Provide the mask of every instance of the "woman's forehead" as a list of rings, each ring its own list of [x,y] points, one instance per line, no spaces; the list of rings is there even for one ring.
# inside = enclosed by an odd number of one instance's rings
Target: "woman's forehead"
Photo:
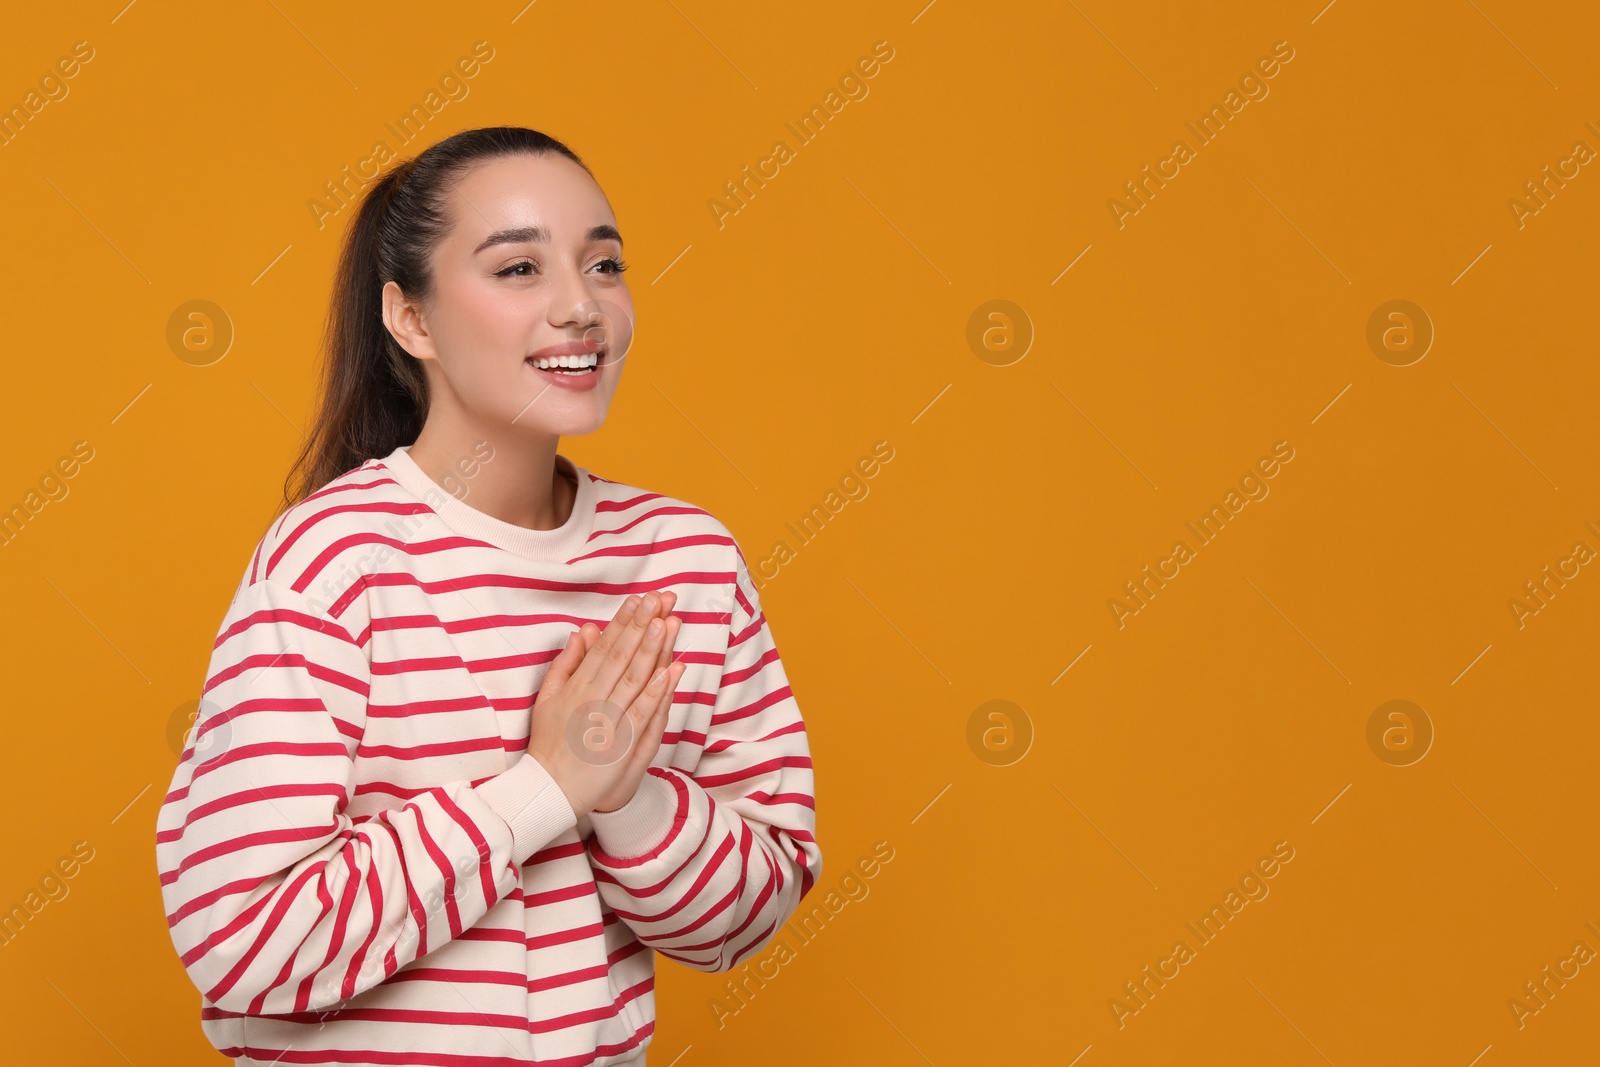
[[[507,243],[506,234],[516,234],[510,239],[538,243],[568,242],[585,243],[609,238],[621,241],[612,210],[602,191],[585,169],[557,154],[537,157],[524,154],[499,158],[476,168],[451,188],[453,213],[463,224],[460,236],[476,251],[488,244]]]

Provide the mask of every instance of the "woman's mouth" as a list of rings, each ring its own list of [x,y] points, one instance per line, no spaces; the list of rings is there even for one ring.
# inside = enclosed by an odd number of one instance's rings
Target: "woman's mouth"
[[[572,377],[592,373],[605,361],[605,349],[596,352],[570,355],[542,357],[527,357],[526,362],[535,369],[562,376]]]
[[[602,348],[597,351],[564,355],[536,357],[532,356],[526,358],[525,363],[533,369],[538,377],[545,381],[548,385],[571,390],[586,390],[594,388],[601,376],[601,371],[608,361],[606,349]]]

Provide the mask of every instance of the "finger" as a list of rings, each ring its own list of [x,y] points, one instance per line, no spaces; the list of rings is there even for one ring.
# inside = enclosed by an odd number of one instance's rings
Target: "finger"
[[[675,665],[663,672],[658,672],[641,696],[640,705],[651,704],[651,713],[648,719],[640,725],[632,758],[636,769],[641,765],[647,766],[658,751],[670,712],[677,680],[683,673],[682,665]]]
[[[656,668],[667,666],[674,660],[677,636],[681,628],[681,619],[675,616],[670,616],[666,619],[668,628],[665,639],[655,665]]]
[[[653,724],[653,717],[659,706],[661,693],[669,691],[670,671],[664,668],[658,668],[653,672],[644,689],[636,700],[627,707],[626,714],[633,728],[633,736],[640,741],[644,738]]]
[[[578,673],[579,684],[607,689],[616,682],[616,678],[637,644],[643,622],[650,621],[651,613],[645,609],[643,597],[628,596],[602,631]],[[613,667],[613,656],[620,661]]]
[[[658,713],[659,723],[655,724],[653,734],[658,744],[668,721],[674,704],[677,686],[688,666],[682,663],[674,663],[669,671],[663,689]]]
[[[653,720],[646,728],[643,744],[651,750],[651,758],[660,746],[666,727],[670,720],[677,686],[687,668],[685,664],[675,664],[666,678],[658,709]]]
[[[676,593],[659,594],[652,591],[642,596],[629,596],[590,650],[596,654],[586,659],[579,678],[582,684],[603,694],[613,691],[619,679],[642,642],[646,628],[659,610],[664,616],[663,603],[676,600]],[[639,674],[641,667],[634,671],[635,684],[630,684],[630,690],[635,693],[645,684],[647,677]]]
[[[564,685],[583,661],[584,651],[580,633],[575,630],[568,638],[561,652],[552,660],[537,694],[536,702],[555,695]]]
[[[661,649],[665,642],[667,626],[660,618],[651,618],[643,628],[639,641],[631,650],[626,661],[619,664],[621,669],[610,691],[610,700],[620,708],[628,708],[644,689],[652,676]],[[607,655],[608,666],[615,664],[618,656]],[[626,646],[619,645],[615,653]],[[629,630],[635,629],[630,623]]]
[[[602,633],[601,629],[597,624],[590,622],[585,622],[578,632],[582,635],[582,651],[586,653],[594,647]]]
[[[637,733],[642,738],[647,737],[653,730],[658,738],[661,727],[669,716],[678,682],[687,668],[687,664],[675,663],[652,674],[651,680],[629,710],[629,714],[634,717]]]
[[[656,615],[664,620],[671,614],[678,595],[672,591],[651,591],[649,595],[655,598],[656,604]]]
[[[595,624],[600,638],[604,638],[606,634],[615,628],[616,632],[630,620],[635,612],[642,605],[642,597],[635,595],[628,595],[621,603],[611,619],[603,625]]]

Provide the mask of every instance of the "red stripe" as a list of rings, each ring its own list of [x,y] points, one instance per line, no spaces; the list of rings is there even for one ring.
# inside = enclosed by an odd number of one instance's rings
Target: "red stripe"
[[[640,491],[633,497],[623,500],[611,500],[601,499],[596,502],[596,513],[607,513],[624,511],[652,500],[666,499],[663,494],[647,491]],[[618,485],[621,483],[611,482],[609,484]]]
[[[297,653],[283,653],[273,654],[264,653],[248,656],[236,663],[221,669],[207,680],[202,690],[202,697],[208,694],[222,682],[238,676],[248,670],[259,668],[282,668],[301,667],[310,676],[336,685],[364,698],[369,695],[369,684],[310,660]]]
[[[283,622],[310,631],[326,635],[354,645],[354,640],[343,628],[331,620],[297,611],[291,608],[266,608],[257,610],[237,621],[219,633],[212,646],[214,651],[230,638],[249,630],[254,625]]]
[[[725,546],[731,544],[731,538],[714,534],[697,534],[664,539],[645,544],[624,544],[596,549],[572,559],[572,563],[597,558],[624,558],[656,556],[668,551],[707,545],[718,545]],[[732,572],[725,572],[722,581],[724,585],[732,576]]]
[[[218,999],[236,984],[278,923],[272,920],[279,919],[292,900],[297,898],[300,888],[319,874],[326,863],[320,861],[311,865],[291,884],[278,887],[277,891],[264,897],[222,930],[216,932],[185,956],[186,966],[199,954],[224,941],[251,924],[256,914],[268,905],[273,905],[273,915],[265,924],[246,954],[217,985],[208,990],[203,991],[207,999],[214,1001]]]
[[[744,683],[761,672],[763,668],[772,663],[779,662],[778,650],[774,647],[768,647],[766,651],[753,663],[726,671],[722,678],[722,688],[726,689],[737,684]]]
[[[494,872],[490,870],[487,862],[492,852],[491,847],[477,827],[442,788],[435,788],[434,792],[441,807],[456,820],[472,841],[482,861],[479,869],[484,899],[491,908],[497,900],[498,893],[495,884]]]
[[[527,935],[525,943],[530,951],[562,944],[570,944],[589,941],[602,934],[602,924],[595,923],[563,930]]]
[[[523,988],[528,982],[526,974],[521,972],[499,971],[480,969],[456,969],[436,967],[420,967],[412,966],[394,975],[390,984],[406,981],[430,981],[443,982],[455,985],[504,985]]]
[[[169,839],[178,839],[194,823],[207,816],[264,800],[270,803],[275,798],[328,796],[334,799],[336,808],[342,809],[348,802],[347,791],[342,783],[295,783],[280,785],[253,786],[248,790],[226,794],[190,809],[181,828],[160,832]]]
[[[781,767],[798,767],[811,768],[812,762],[809,756],[792,755],[775,757],[759,763],[716,775],[700,775],[695,780],[707,789],[749,780]]]
[[[328,839],[328,826],[316,826],[261,831],[232,838],[188,853],[175,871],[162,875],[162,884],[169,884],[175,881],[185,872],[209,860],[263,844],[312,841],[318,838]]]
[[[553,612],[545,613],[475,615],[457,619],[442,619],[435,615],[420,614],[374,618],[363,632],[365,636],[380,632],[401,634],[411,629],[439,630],[450,635],[465,634],[483,630],[558,625],[568,625],[576,629],[589,622],[603,628],[610,622],[610,616],[592,617]],[[723,625],[727,619],[727,612],[676,610],[672,613],[686,624]],[[558,656],[561,650],[557,647],[546,650],[532,650],[512,662],[532,665],[546,663]],[[688,653],[698,662],[720,662],[723,657],[721,653]],[[642,582],[637,588],[659,591],[674,582]],[[374,658],[373,673],[393,673],[378,669],[394,662]],[[367,642],[356,636],[352,642],[364,648]]]
[[[699,858],[711,836],[711,827],[715,825],[714,819],[708,826],[706,834],[695,851],[674,871],[649,886],[625,885],[630,897],[643,903],[653,903],[652,898],[661,894],[675,881],[678,874],[694,863],[700,867],[699,873],[685,891],[680,892],[674,901],[664,901],[659,909],[648,912],[630,912],[613,906],[613,910],[621,919],[647,921],[652,923],[663,922],[674,917],[690,905],[721,867],[723,860],[732,852],[735,842],[732,836],[724,836],[714,850],[702,862]],[[675,937],[704,923],[707,916],[703,917],[683,929],[664,936]],[[736,898],[741,886],[736,884],[733,893]],[[726,906],[727,898],[717,909]]]
[[[401,880],[407,895],[407,907],[418,932],[417,958],[426,955],[428,948],[428,923],[427,912],[417,891],[404,850],[397,847],[395,853],[401,872]],[[391,810],[378,811],[372,820],[387,830],[398,846],[398,832],[390,818]],[[356,830],[356,837],[372,848],[372,840],[364,831]],[[346,931],[341,928],[339,934],[341,941]],[[356,876],[352,857],[352,877]],[[384,921],[379,917],[375,917],[374,923]]]
[[[278,545],[269,557],[266,576],[271,577],[273,570],[292,546],[311,529],[337,515],[346,514],[384,514],[399,515],[432,514],[434,510],[421,501],[380,501],[337,504],[311,514],[288,535],[281,538]]]
[[[467,711],[489,707],[481,693],[466,696],[417,701],[401,704],[367,704],[367,719],[382,718],[409,718],[416,715]]]
[[[764,944],[777,928],[779,922],[775,920],[766,927],[761,935],[751,941],[743,948],[733,954],[729,959],[727,969],[731,970],[737,966],[741,957],[749,952],[757,949]]]
[[[256,996],[252,1002],[252,1011],[258,1011],[271,991],[285,982],[292,973],[295,961],[298,957],[300,949],[304,947],[304,943],[297,945],[275,979]],[[331,902],[319,883],[318,888],[319,896],[324,902],[325,906]]]
[[[581,1023],[609,1020],[620,1016],[620,1007],[645,992],[636,986],[620,993],[611,1004],[542,1020],[530,1020],[523,1014],[490,1014],[473,1010],[459,1011],[387,1008],[349,1008],[327,1011],[264,1015],[264,1019],[309,1025],[338,1020],[387,1021],[427,1024],[459,1024],[479,1019],[490,1025],[535,1034],[556,1032]],[[471,1057],[443,1060],[428,1059],[426,1054],[406,1053],[402,1059],[384,1059],[390,1054],[361,1051],[364,1063],[367,1057],[375,1057],[372,1062],[412,1063],[505,1062],[526,1065],[528,1060],[504,1061],[498,1058]],[[358,1050],[305,1051],[306,1056],[338,1056],[335,1060],[303,1060],[288,1052],[279,1062],[346,1062],[344,1055]],[[538,1063],[589,1063],[593,1057],[585,1056],[580,1059],[539,1059]],[[620,1045],[602,1046],[595,1055],[608,1055],[604,1049],[621,1049]],[[233,1014],[218,1018],[255,1018]],[[258,1059],[263,1053],[250,1053]]]
[[[311,994],[319,975],[336,961],[344,942],[344,936],[355,901],[355,894],[343,893],[341,898],[332,936],[322,964],[306,975],[297,991],[296,1008],[303,1011],[309,1006]],[[344,855],[347,866],[353,867],[353,855],[346,849]],[[325,883],[319,883],[319,895],[326,899]]]
[[[728,738],[711,743],[703,748],[706,754],[720,753],[741,745],[759,744],[780,737],[794,735],[804,737],[806,732],[802,721],[797,720],[786,724],[762,736],[750,739]]]
[[[529,860],[529,865],[549,863],[565,858],[575,856],[583,856],[585,849],[584,841],[580,840],[572,842],[552,845],[535,853]]]
[[[504,747],[499,736],[491,738],[482,738],[406,746],[362,744],[358,749],[358,756],[367,758],[384,757],[406,760],[424,759],[439,756],[494,749]]]
[[[382,572],[365,575],[356,583],[372,589],[410,587],[430,596],[471,591],[484,588],[561,593],[594,593],[620,596],[657,590],[672,585],[691,585],[718,587],[726,585],[727,571],[683,571],[668,575],[658,575],[627,582],[584,582],[526,577],[522,575],[495,573],[471,573],[445,579],[425,580],[406,572]],[[713,616],[720,620],[727,613],[718,613]]]
[[[759,696],[751,703],[736,707],[714,716],[712,722],[712,726],[725,726],[730,723],[753,717],[768,708],[792,698],[792,693],[788,685]]]
[[[408,803],[404,809],[415,813],[416,831],[425,851],[443,880],[443,895],[449,934],[445,941],[460,936],[462,928],[456,896],[456,879],[454,866],[427,828],[425,814],[415,803]],[[427,955],[427,946],[420,942],[415,955],[419,957]],[[434,796],[442,801],[448,799],[442,788],[432,792]],[[411,877],[405,879],[408,888],[414,884]],[[422,922],[430,922],[432,918],[425,915]],[[487,850],[479,856],[487,858]]]
[[[263,755],[286,754],[309,756],[325,755],[348,759],[349,753],[345,746],[338,742],[314,743],[276,741],[247,745],[231,746],[226,753],[208,760],[197,768],[193,774],[190,783],[168,794],[164,804],[186,798],[194,783],[206,775],[217,771],[233,763]],[[182,759],[187,761],[193,753],[192,746],[186,749]]]
[[[388,1065],[403,1067],[526,1067],[529,1061],[520,1057],[466,1055],[457,1052],[437,1053],[396,1053],[357,1048],[319,1051],[297,1051],[246,1045],[218,1050],[232,1058],[249,1057],[259,1062],[287,1066],[291,1064],[341,1064],[346,1063]],[[588,1067],[600,1058],[614,1056],[637,1049],[654,1031],[654,1022],[649,1022],[625,1042],[601,1044],[594,1052],[566,1057],[539,1059],[540,1067]]]
[[[261,878],[249,877],[227,883],[211,891],[189,899],[171,914],[167,918],[169,928],[175,926],[188,916],[211,905],[224,897],[251,890],[261,884]]]
[[[559,989],[589,981],[607,978],[611,969],[604,964],[569,971],[543,979],[529,979],[524,975],[519,982],[529,993],[544,992],[555,989]],[[619,1004],[624,998],[618,998]]]
[[[383,895],[377,864],[369,864],[366,876],[362,881],[367,889],[371,921],[365,938],[357,951],[351,955],[341,987],[339,999],[343,1000],[354,995],[358,979],[382,925],[383,907]],[[381,966],[384,979],[395,971],[392,949],[386,955]],[[352,857],[349,861],[352,867],[350,885],[356,884],[353,880],[356,876]],[[345,935],[345,931],[338,930],[340,938]]]
[[[460,535],[450,535],[426,541],[408,541],[364,531],[336,539],[325,546],[300,575],[290,583],[290,589],[302,593],[317,579],[330,562],[348,550],[365,545],[386,545],[407,556],[421,556],[454,548],[471,547],[494,548],[483,541]],[[361,581],[370,576],[363,574]]]
[[[532,908],[556,902],[597,896],[597,888],[592,880],[586,880],[565,886],[527,895],[523,899],[525,908]]]
[[[640,523],[652,518],[669,515],[686,515],[707,516],[706,512],[691,505],[677,504],[653,508],[621,526],[607,529],[596,529],[591,537],[620,535],[627,532]],[[733,544],[732,539],[720,536],[716,541],[723,544]]]
[[[394,485],[398,489],[398,483],[391,477],[385,476],[365,483],[346,482],[345,479],[357,474],[387,470],[386,466],[375,460],[373,460],[344,474],[338,479],[304,498],[296,507],[300,508],[343,492],[355,492],[374,489],[386,485]],[[291,508],[280,517],[277,531],[280,535],[282,527],[295,508]]]

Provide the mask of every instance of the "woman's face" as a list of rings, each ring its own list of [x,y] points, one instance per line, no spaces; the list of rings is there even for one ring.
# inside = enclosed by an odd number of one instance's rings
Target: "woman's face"
[[[619,270],[623,248],[609,204],[591,175],[564,156],[519,154],[497,158],[472,169],[451,190],[446,204],[454,227],[433,253],[435,296],[421,316],[401,310],[397,285],[386,285],[384,315],[404,347],[424,362],[432,390],[430,408],[444,405],[453,421],[491,431],[522,430],[547,437],[593,433],[604,421],[634,332],[630,292]],[[598,367],[577,376],[538,368],[536,353],[563,346],[568,350],[598,350]]]

